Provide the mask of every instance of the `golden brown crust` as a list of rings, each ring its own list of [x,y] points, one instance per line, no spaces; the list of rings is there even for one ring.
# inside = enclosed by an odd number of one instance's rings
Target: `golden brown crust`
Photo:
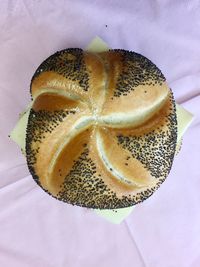
[[[107,52],[99,53],[84,52],[80,49],[68,49],[56,53],[41,64],[33,77],[31,84],[31,92],[34,102],[29,118],[26,139],[26,152],[29,169],[36,182],[47,192],[58,199],[69,203],[92,208],[110,209],[130,206],[140,202],[147,198],[157,189],[167,176],[171,168],[175,151],[177,135],[177,127],[175,107],[172,94],[165,81],[164,77],[158,68],[146,58],[136,53],[123,50],[111,50]]]

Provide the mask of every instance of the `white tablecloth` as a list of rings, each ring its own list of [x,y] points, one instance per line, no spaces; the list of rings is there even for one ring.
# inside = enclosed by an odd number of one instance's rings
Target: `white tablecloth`
[[[139,1],[103,0],[99,1],[79,0],[70,1],[24,0],[3,0],[0,4],[0,153],[0,267],[92,267],[96,266],[106,267],[110,266],[121,267],[127,266],[142,267],[200,267],[200,170],[199,166],[200,150],[200,2],[195,0],[187,1]],[[152,197],[136,207],[133,213],[120,225],[113,225],[89,210],[71,206],[53,199],[39,188],[28,173],[25,160],[17,146],[7,136],[17,122],[19,113],[26,107],[30,100],[29,87],[31,78],[38,65],[48,56],[58,50],[70,47],[84,47],[97,35],[101,36],[112,48],[121,48],[138,52],[149,58],[161,69],[174,93],[176,100],[195,115],[195,119],[185,135],[182,148],[166,181]]]

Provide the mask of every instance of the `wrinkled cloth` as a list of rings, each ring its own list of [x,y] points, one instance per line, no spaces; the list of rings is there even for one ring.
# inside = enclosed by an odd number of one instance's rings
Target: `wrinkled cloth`
[[[103,0],[99,1],[79,0],[72,1],[23,0],[1,0],[0,17],[0,179],[0,267],[83,267],[131,266],[138,267],[200,267],[200,170],[199,166],[200,152],[200,45],[200,2],[196,0],[184,1],[137,1]],[[72,206],[61,202],[51,197],[38,187],[29,174],[24,156],[14,142],[9,139],[8,135],[17,122],[19,113],[23,111],[30,101],[30,94],[29,90],[31,77],[38,66],[43,60],[56,51],[69,47],[85,47],[97,34],[111,47],[132,50],[142,54],[150,59],[161,69],[174,93],[176,102],[182,105],[196,117],[184,136],[182,148],[175,160],[169,176],[158,191],[150,198],[137,206],[129,217],[119,225],[114,225],[106,221],[91,210]]]

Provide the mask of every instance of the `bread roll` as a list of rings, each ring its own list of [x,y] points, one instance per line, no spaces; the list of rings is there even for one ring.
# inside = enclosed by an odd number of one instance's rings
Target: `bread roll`
[[[31,93],[33,100],[33,104],[28,121],[26,137],[26,155],[28,167],[35,181],[48,193],[59,200],[72,204],[90,208],[111,209],[127,207],[136,204],[150,197],[166,178],[171,168],[176,148],[177,136],[177,124],[174,98],[160,70],[149,60],[142,55],[124,50],[115,49],[99,53],[92,53],[76,48],[72,48],[60,51],[49,57],[38,67],[31,81]]]

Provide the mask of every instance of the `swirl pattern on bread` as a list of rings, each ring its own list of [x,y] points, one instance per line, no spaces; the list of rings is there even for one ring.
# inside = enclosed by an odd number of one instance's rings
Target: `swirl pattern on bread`
[[[26,154],[28,167],[35,181],[47,192],[54,197],[68,203],[90,208],[111,209],[127,207],[138,203],[151,196],[166,178],[171,168],[176,148],[177,136],[177,125],[175,104],[172,93],[168,86],[162,73],[153,63],[142,55],[124,50],[115,49],[99,53],[92,53],[76,48],[71,48],[60,51],[49,57],[38,67],[31,81],[31,93],[33,100],[33,105],[29,116],[26,137]]]

